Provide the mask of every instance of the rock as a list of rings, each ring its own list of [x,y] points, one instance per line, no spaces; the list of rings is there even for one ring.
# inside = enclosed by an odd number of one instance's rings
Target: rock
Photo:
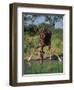
[[[63,61],[63,53],[59,55],[52,54],[54,55],[51,55],[51,59],[49,60],[59,60],[60,62]]]
[[[51,60],[58,60],[58,57],[56,55],[52,55],[51,58]]]
[[[63,53],[59,55],[59,56],[63,62]]]

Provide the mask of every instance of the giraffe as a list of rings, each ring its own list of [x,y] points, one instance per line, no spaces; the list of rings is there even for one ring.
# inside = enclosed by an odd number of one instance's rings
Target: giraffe
[[[43,63],[44,54],[45,52],[43,50],[45,46],[48,46],[49,51],[51,47],[51,38],[52,34],[51,31],[50,31],[45,28],[39,32],[40,38],[40,42],[39,40],[40,44],[39,42],[40,51],[40,55],[41,61],[39,62]]]

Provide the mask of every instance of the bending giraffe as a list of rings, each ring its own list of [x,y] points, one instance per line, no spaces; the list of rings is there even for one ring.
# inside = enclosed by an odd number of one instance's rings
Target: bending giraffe
[[[43,63],[44,55],[45,52],[43,50],[45,46],[48,46],[49,51],[51,47],[51,38],[52,34],[50,30],[49,32],[47,29],[43,29],[39,31],[39,37],[40,41],[39,39],[39,45],[34,49],[32,54],[31,55],[28,59],[28,61],[30,61],[32,57],[34,52],[35,52],[36,49],[40,48],[40,58],[41,58],[40,62]]]

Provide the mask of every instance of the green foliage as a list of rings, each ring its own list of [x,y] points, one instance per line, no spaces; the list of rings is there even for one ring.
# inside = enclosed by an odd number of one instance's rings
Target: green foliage
[[[51,46],[52,44],[52,49],[55,49],[55,53],[58,54],[64,53],[63,52],[63,30],[59,29],[55,29],[57,30],[53,31],[52,36],[51,44],[52,42]]]
[[[24,31],[27,35],[28,34],[32,36],[36,34],[35,33],[37,34],[38,33],[38,29],[36,25],[31,24],[28,26],[24,26]]]

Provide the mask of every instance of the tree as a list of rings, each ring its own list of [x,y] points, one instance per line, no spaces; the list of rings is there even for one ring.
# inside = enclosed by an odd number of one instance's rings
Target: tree
[[[54,28],[55,28],[55,24],[61,20],[62,23],[63,19],[63,15],[43,15],[31,14],[25,14],[24,17],[24,24],[27,25],[31,24],[35,25],[35,21],[39,18],[37,17],[41,18],[39,17],[44,17],[44,22],[41,23],[45,23]]]
[[[39,17],[40,17],[40,15],[32,14],[34,15],[29,14],[25,14],[27,15],[24,15],[24,20],[26,25],[28,21],[29,23],[34,24],[35,20]]]
[[[45,20],[47,23],[48,21],[50,25],[54,28],[55,28],[56,21],[57,22],[61,20],[63,20],[63,19],[62,15],[47,15],[46,17],[45,15]]]

